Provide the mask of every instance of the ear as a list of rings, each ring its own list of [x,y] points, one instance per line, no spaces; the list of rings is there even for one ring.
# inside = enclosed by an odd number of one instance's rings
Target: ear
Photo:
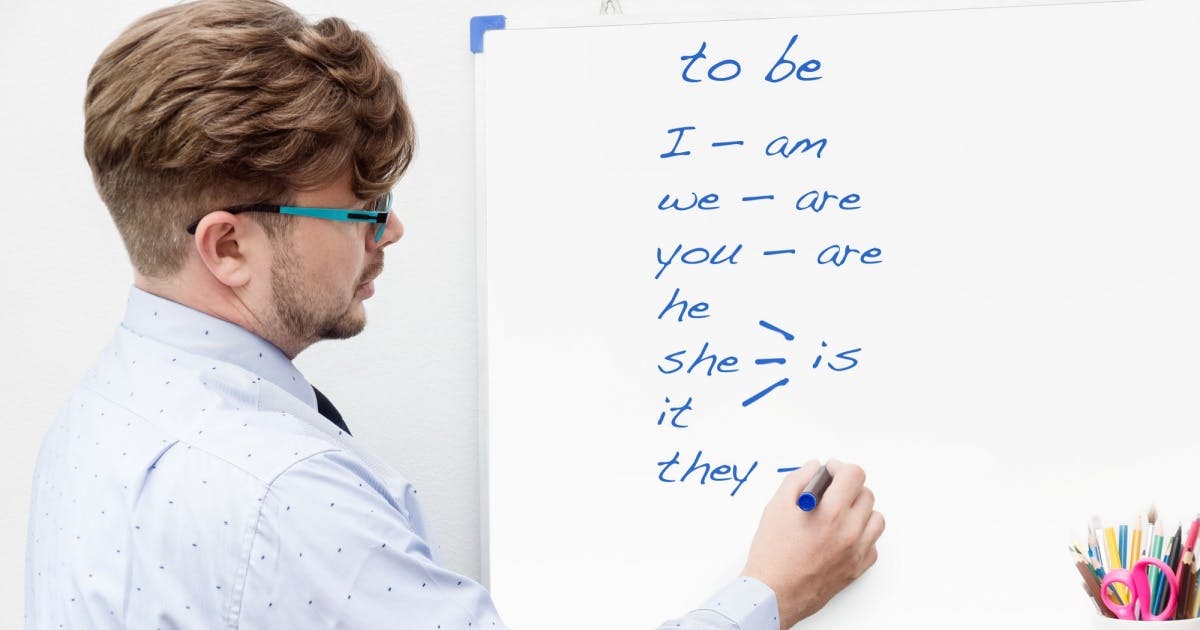
[[[193,241],[200,258],[209,271],[216,280],[232,288],[242,287],[249,283],[255,272],[252,263],[256,256],[266,245],[266,235],[258,224],[228,212],[219,211],[208,214],[198,222]]]

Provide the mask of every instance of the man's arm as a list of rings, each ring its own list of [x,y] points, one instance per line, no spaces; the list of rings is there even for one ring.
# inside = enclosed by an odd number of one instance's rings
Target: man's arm
[[[421,530],[410,522],[404,508],[405,497],[393,497],[379,490],[362,469],[346,463],[344,453],[326,452],[303,460],[276,479],[266,497],[248,549],[245,583],[234,597],[235,623],[245,627],[451,627],[504,628],[489,593],[479,584],[437,564]],[[794,502],[818,467],[815,461],[788,476],[765,508],[743,574],[690,614],[659,626],[664,629],[715,630],[775,630],[788,627],[816,611],[875,561],[874,543],[884,527],[859,467],[831,461],[827,466],[835,478],[817,510],[802,513]]]
[[[301,460],[276,479],[264,500],[249,549],[245,583],[237,603],[236,628],[481,628],[485,630],[504,627],[486,589],[479,584],[438,564],[419,523],[412,520],[406,496],[395,496],[377,480],[343,452],[330,451]]]

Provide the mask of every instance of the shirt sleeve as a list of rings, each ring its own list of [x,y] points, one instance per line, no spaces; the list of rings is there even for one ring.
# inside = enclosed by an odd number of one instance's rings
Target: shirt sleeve
[[[778,608],[774,592],[760,581],[746,577],[740,577],[727,585],[711,597],[699,608],[680,618],[666,621],[657,630],[779,630]]]
[[[244,588],[234,604],[235,628],[314,628],[365,629],[395,627],[418,628],[504,628],[488,592],[477,582],[437,565],[424,535],[410,521],[403,497],[394,497],[356,463],[338,452],[318,454],[295,464],[272,483],[263,501],[258,521],[251,532]]]

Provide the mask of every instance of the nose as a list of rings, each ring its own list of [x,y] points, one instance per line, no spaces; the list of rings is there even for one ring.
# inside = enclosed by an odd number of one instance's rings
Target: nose
[[[369,231],[367,236],[368,244],[370,249],[382,249],[398,241],[403,236],[404,230],[402,222],[393,212],[388,218],[384,233],[377,243],[374,239],[374,230]]]

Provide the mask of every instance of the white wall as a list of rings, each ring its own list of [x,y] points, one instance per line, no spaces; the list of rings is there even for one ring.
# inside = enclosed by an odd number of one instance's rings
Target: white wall
[[[399,212],[408,234],[388,255],[388,268],[367,308],[372,322],[365,333],[348,342],[320,344],[299,357],[299,367],[337,403],[357,436],[416,483],[449,566],[475,578],[480,575],[477,336],[475,256],[473,65],[468,46],[468,20],[472,15],[502,13],[517,21],[589,18],[597,14],[600,0],[472,0],[456,2],[297,0],[291,4],[312,18],[338,14],[373,35],[402,75],[418,125],[420,148],[415,162],[397,190]],[[133,19],[164,4],[159,0],[44,2],[33,0],[0,0],[0,203],[6,220],[0,234],[0,406],[7,437],[0,473],[0,626],[15,626],[23,605],[22,575],[30,478],[41,437],[58,407],[118,323],[131,277],[121,243],[93,187],[82,153],[82,104],[86,75],[99,52]],[[623,0],[626,16],[682,16],[836,6],[837,1],[776,2]],[[857,6],[886,6],[885,0],[869,0]],[[958,2],[930,1],[931,6]]]

